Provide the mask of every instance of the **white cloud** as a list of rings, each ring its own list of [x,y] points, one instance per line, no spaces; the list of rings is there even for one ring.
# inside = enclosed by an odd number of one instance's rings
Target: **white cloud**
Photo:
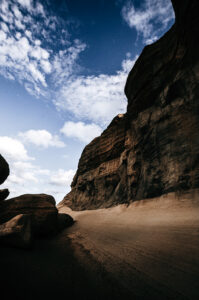
[[[27,153],[27,151],[24,146],[19,140],[5,136],[0,136],[0,152],[7,160],[24,161],[28,160],[32,160],[34,158],[29,157]]]
[[[25,25],[21,23],[23,22],[19,21],[21,20],[15,19],[15,26],[20,30],[24,30],[25,29]]]
[[[59,169],[59,170],[53,173],[50,179],[50,184],[61,186],[67,187],[67,185],[70,185],[75,174],[75,170],[67,170]]]
[[[45,60],[41,60],[40,63],[41,67],[46,74],[47,74],[51,73],[52,69],[51,64],[50,65],[49,61]]]
[[[76,62],[79,58],[79,54],[86,48],[86,44],[82,43],[77,39],[75,40],[74,41],[74,45],[65,50],[60,50],[54,57],[53,62],[52,60],[53,76],[53,80],[56,86],[59,86],[65,83],[68,79],[70,75],[74,75],[77,71],[79,67]]]
[[[9,30],[7,25],[5,24],[7,23],[1,23],[2,32],[8,32]],[[4,37],[5,39],[5,36]]]
[[[4,31],[0,30],[0,40],[5,40],[7,37],[7,35]]]
[[[28,184],[30,183],[31,184],[38,183],[37,173],[40,169],[38,167],[32,164],[32,162],[28,161],[27,160],[27,153],[26,149],[24,152],[24,147],[20,142],[7,137],[7,141],[9,139],[13,141],[9,143],[5,143],[7,145],[6,147],[6,151],[5,149],[1,150],[0,151],[6,159],[9,164],[10,172],[10,174],[7,180],[5,181],[4,186],[5,187],[11,188],[11,191],[16,189],[20,192],[20,187],[24,187]],[[15,153],[11,147],[15,148]],[[19,146],[20,143],[20,148]],[[5,142],[5,138],[4,141]]]
[[[70,121],[65,123],[63,127],[60,131],[67,137],[70,137],[75,138],[83,142],[87,143],[91,141],[93,139],[101,134],[102,130],[102,128],[97,125],[93,123],[89,124],[86,124],[82,122],[74,122]]]
[[[10,192],[10,198],[26,193],[45,193],[53,195],[57,201],[62,200],[66,193],[69,192],[72,179],[75,173],[75,170],[62,170],[64,169],[54,170],[43,169],[37,165],[32,163],[32,158],[28,155],[26,150],[22,143],[15,139],[8,137],[0,137],[0,152],[5,158],[9,164],[10,174],[5,182],[1,186],[1,188],[9,188]]]
[[[137,57],[133,60],[128,58],[122,62],[122,69],[113,75],[100,74],[99,76],[78,76],[75,78],[69,79],[61,89],[60,89],[54,102],[58,109],[65,110],[72,112],[77,118],[84,120],[88,120],[95,123],[99,124],[101,127],[107,125],[116,114],[123,113],[126,109],[126,99],[124,93],[124,87],[127,76],[128,73],[133,66]]]
[[[6,22],[10,24],[14,23],[13,22],[13,14],[10,10],[9,7],[10,1],[8,0],[9,1],[3,0],[1,0],[0,4],[1,18]]]
[[[30,39],[32,39],[32,35],[31,31],[27,30],[25,30],[25,35]]]
[[[70,185],[73,177],[75,173],[75,170],[62,170],[64,169],[54,170],[44,169],[38,165],[36,160],[30,156],[21,141],[7,136],[0,136],[0,152],[7,161],[9,165],[10,170],[10,174],[5,182],[1,186],[1,188],[9,188],[10,192],[10,198],[26,193],[43,193],[52,194],[55,198],[58,201],[62,200],[64,196],[70,189]]]
[[[44,193],[49,194],[54,196],[57,202],[63,199],[66,193],[69,192],[71,183],[76,170],[66,170],[60,169],[56,171],[45,169],[31,163],[32,162],[19,161],[7,160],[9,164],[10,170],[10,174],[7,180],[3,184],[0,188],[9,188],[10,192],[10,197],[14,197],[26,193]]]
[[[16,33],[16,38],[19,40],[21,37],[21,33],[19,32]]]
[[[13,11],[16,18],[20,20],[22,20],[23,17],[21,12],[16,5],[13,5],[12,7],[12,11]]]
[[[36,97],[43,96],[47,97],[52,92],[48,87],[49,83],[53,83],[54,86],[61,84],[75,71],[77,73],[78,67],[77,61],[81,52],[85,49],[86,45],[78,40],[72,40],[67,30],[62,30],[64,22],[67,27],[67,22],[62,19],[54,16],[49,11],[45,11],[44,6],[38,2],[27,0],[20,0],[16,1],[8,0],[0,0],[0,19],[4,20],[0,22],[0,74],[9,79],[15,80],[22,84],[31,95],[35,95]],[[41,34],[45,37],[45,44],[40,40]],[[66,41],[64,47],[62,41]],[[54,46],[56,42],[56,50]]]
[[[148,45],[152,44],[153,43],[158,40],[158,36],[152,36],[152,37],[145,40],[145,44]]]
[[[157,36],[159,37],[167,27],[174,18],[174,14],[171,2],[170,0],[145,0],[140,8],[136,8],[134,4],[130,1],[123,7],[122,11],[122,15],[124,19],[131,28],[135,28],[138,34],[142,36],[145,43],[148,44],[155,41]]]
[[[40,47],[34,47],[25,36],[22,36],[20,32],[16,32],[16,36],[17,40],[9,34],[7,37],[7,32],[0,30],[0,73],[4,76],[8,78],[12,77],[16,79],[22,83],[29,83],[29,85],[37,95],[41,91],[41,87],[45,87],[47,86],[45,77],[45,73],[49,72],[50,68],[50,63],[48,60],[49,53]],[[33,57],[32,52],[33,54],[35,50],[39,53],[38,57]],[[42,70],[45,69],[45,72]]]
[[[43,170],[36,165],[33,164],[29,162],[11,160],[9,159],[6,161],[8,161],[10,169],[10,174],[8,178],[4,183],[2,187],[3,188],[9,188],[11,194],[10,197],[18,196],[18,195],[26,193],[39,193],[43,192],[43,184],[45,187],[45,181],[47,182],[50,172],[49,170]],[[43,179],[46,177],[46,180]]]
[[[49,146],[61,148],[66,146],[65,145],[64,142],[61,141],[57,135],[53,135],[49,132],[46,130],[27,130],[29,131],[19,133],[19,137],[21,137],[25,143],[26,142],[31,143],[37,146],[40,146],[46,148],[51,147]]]
[[[33,165],[30,163],[28,163],[20,161],[16,161],[16,162],[11,163],[11,173],[9,177],[9,182],[15,184],[21,184],[23,185],[28,181],[37,183],[38,181],[36,174],[34,165]]]
[[[134,65],[134,64],[138,57],[138,56],[137,54],[133,60],[131,60],[129,55],[131,54],[129,53],[126,54],[127,58],[128,59],[123,60],[122,63],[122,73],[126,74],[124,75],[127,76],[130,71]]]
[[[23,7],[27,8],[28,9],[32,9],[32,0],[17,0],[18,3]]]

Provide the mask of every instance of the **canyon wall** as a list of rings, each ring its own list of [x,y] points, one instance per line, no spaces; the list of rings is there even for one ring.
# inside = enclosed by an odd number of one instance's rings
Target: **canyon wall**
[[[101,136],[94,139],[90,144],[86,146],[81,156],[76,174],[71,185],[71,191],[59,205],[66,205],[75,210],[92,209],[103,207],[108,207],[122,203],[129,203],[136,200],[154,197],[170,192],[181,192],[199,187],[199,59],[199,0],[172,0],[176,18],[175,24],[160,40],[151,45],[145,47],[130,73],[127,79],[125,90],[128,101],[126,114],[116,116]]]

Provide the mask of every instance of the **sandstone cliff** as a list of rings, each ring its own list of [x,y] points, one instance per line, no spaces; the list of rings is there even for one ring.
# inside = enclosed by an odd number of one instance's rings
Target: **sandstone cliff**
[[[59,205],[67,205],[75,210],[91,209],[102,207],[107,207],[121,203],[129,203],[135,200],[158,196],[173,191],[183,191],[199,187],[199,63],[199,4],[198,0],[187,1],[172,0],[176,16],[176,21],[173,27],[157,42],[145,48],[128,76],[125,91],[128,101],[127,111],[125,115],[118,115],[102,134],[85,147],[80,159],[77,172],[71,186],[71,191]]]

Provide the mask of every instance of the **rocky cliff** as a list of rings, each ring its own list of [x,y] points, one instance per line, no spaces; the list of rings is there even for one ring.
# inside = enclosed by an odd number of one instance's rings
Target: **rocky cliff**
[[[85,147],[80,159],[77,172],[73,180],[70,192],[59,205],[67,205],[76,210],[90,209],[102,207],[107,207],[121,203],[129,203],[135,200],[158,196],[170,192],[189,190],[199,187],[199,47],[199,4],[198,0],[187,1],[172,0],[176,17],[176,21],[172,28],[158,41],[151,45],[145,47],[142,53],[128,76],[125,88],[125,92],[128,99],[127,111],[125,115],[118,115],[102,134]]]

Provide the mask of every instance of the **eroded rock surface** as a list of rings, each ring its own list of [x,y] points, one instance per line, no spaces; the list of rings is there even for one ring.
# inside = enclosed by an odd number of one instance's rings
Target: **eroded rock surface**
[[[73,219],[69,214],[63,213],[58,213],[58,230],[61,231],[68,227],[72,226],[74,224],[74,220]]]
[[[57,216],[58,212],[55,204],[55,200],[52,196],[44,194],[25,194],[18,197],[13,198],[5,201],[1,201],[0,206],[0,222],[1,224],[20,214],[25,214],[30,215],[33,233],[37,235],[47,235],[51,234],[56,233],[57,229]]]
[[[120,115],[115,117],[107,129],[103,132],[101,136],[93,140],[84,150],[82,154],[77,172],[72,183],[72,191],[66,196],[64,201],[66,205],[78,208],[85,209],[92,207],[97,208],[101,206],[108,201],[110,206],[112,202],[112,198],[117,194],[114,189],[119,185],[120,181],[119,167],[121,158],[121,154],[124,150],[125,132],[125,119],[124,115]]]
[[[19,215],[18,215],[6,222],[1,225],[0,226],[0,245],[10,246],[20,248],[29,248],[31,245],[32,238],[31,233],[31,219],[29,215],[25,215],[21,214]]]
[[[151,45],[145,47],[142,53],[128,76],[125,90],[128,100],[127,114],[116,117],[102,135],[91,142],[84,150],[80,159],[77,172],[74,178],[71,191],[60,204],[68,206],[76,210],[91,209],[101,207],[107,207],[121,203],[128,203],[134,200],[158,196],[170,192],[189,190],[199,187],[199,78],[199,20],[198,16],[199,10],[199,4],[198,0],[186,1],[172,0],[176,16],[176,21],[172,28],[158,41]]]

